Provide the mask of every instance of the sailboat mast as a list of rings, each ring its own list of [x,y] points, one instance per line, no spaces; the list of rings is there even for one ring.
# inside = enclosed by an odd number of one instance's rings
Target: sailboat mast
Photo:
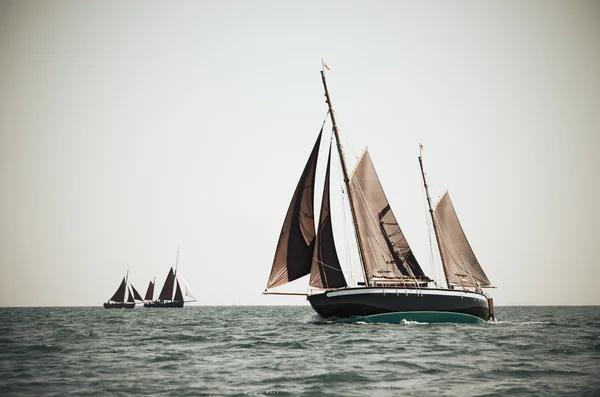
[[[449,282],[448,275],[446,271],[446,268],[443,256],[441,250],[439,235],[435,220],[428,188],[428,184],[427,184],[423,166],[422,155],[422,147],[420,144],[419,147],[420,153],[418,157],[421,171],[427,199],[429,211],[431,216],[432,221],[438,249],[440,257],[442,264],[442,269],[443,269],[448,288],[450,287]]]
[[[127,296],[128,284],[128,271],[127,269],[125,284],[125,288],[123,302],[125,303],[127,301],[126,296]]]
[[[363,272],[365,284],[368,285],[366,262],[364,256],[364,252],[363,243],[359,231],[358,233],[359,228],[357,220],[351,188],[343,150],[340,139],[334,112],[332,107],[332,103],[329,94],[324,71],[322,69],[321,74],[326,98],[329,110],[329,114],[333,125],[333,129],[336,140],[336,144],[340,158],[346,190],[348,195],[354,227],[355,235],[358,245]]]
[[[179,248],[179,244],[178,246],[176,260],[176,266],[174,274],[175,275],[173,283],[173,293],[177,292],[176,291],[175,287],[177,278],[177,268],[178,264]]]

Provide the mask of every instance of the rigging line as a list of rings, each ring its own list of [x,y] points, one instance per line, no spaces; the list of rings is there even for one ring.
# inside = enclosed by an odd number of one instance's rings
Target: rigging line
[[[331,266],[321,261],[315,257],[313,257],[313,261],[314,259],[319,265],[327,267],[333,270],[338,271],[343,273],[343,271],[342,270]]]
[[[352,270],[350,255],[350,249],[348,236],[349,234],[348,232],[349,228],[348,226],[346,204],[347,200],[345,198],[344,184],[341,178],[337,178],[340,184],[342,201],[342,210],[344,226],[344,244],[346,259],[346,265],[349,276],[350,285],[354,285],[354,276]],[[337,162],[340,175],[342,175],[340,162]]]
[[[345,126],[344,119],[339,117],[336,117],[338,132],[341,132],[344,136],[346,140],[348,143],[348,147],[354,157],[355,161],[359,158],[359,154],[358,156],[357,153],[353,144],[353,138],[348,130],[348,132],[347,133]],[[339,112],[335,110],[336,116],[339,116]]]
[[[423,201],[424,210],[424,215],[426,219],[426,223],[428,228],[429,252],[429,259],[430,259],[429,263],[430,269],[436,280],[441,280],[440,279],[441,275],[440,276],[439,269],[435,265],[433,250],[432,233],[433,235],[431,220],[427,213],[429,210],[427,206],[426,201]],[[436,281],[435,284],[438,285]]]

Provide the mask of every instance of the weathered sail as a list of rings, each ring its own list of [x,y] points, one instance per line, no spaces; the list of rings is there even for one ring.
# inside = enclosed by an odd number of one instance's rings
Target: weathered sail
[[[153,300],[154,287],[154,283],[151,281],[150,281],[145,295],[144,300],[149,301]]]
[[[125,296],[126,285],[126,281],[125,277],[124,277],[119,287],[115,293],[109,300],[109,301],[118,302],[124,302]]]
[[[173,268],[171,267],[164,285],[158,298],[160,300],[165,300],[170,301],[172,300],[174,283],[175,279],[175,275],[173,271]]]
[[[280,235],[267,287],[271,288],[282,285],[306,275],[310,273],[315,237],[314,214],[313,202],[314,198],[314,182],[320,142],[322,133],[322,128],[301,176],[288,209]]]
[[[459,221],[448,192],[446,191],[434,209],[434,219],[437,229],[441,254],[449,284],[474,287],[478,281],[482,287],[490,287],[491,284],[474,254]]]
[[[311,272],[309,284],[314,287],[325,288],[339,288],[347,286],[339,261],[334,240],[330,210],[330,172],[331,146],[330,144],[321,208],[320,215],[311,267]]]
[[[143,300],[140,294],[139,293],[131,283],[130,285],[133,292],[133,296],[135,299],[136,300],[142,301]]]
[[[182,301],[184,300],[183,295],[181,290],[180,285],[178,281],[176,281],[176,290],[175,295],[173,299],[173,301]]]
[[[386,197],[369,154],[365,149],[350,178],[359,231],[363,245],[365,268],[367,279],[375,277],[395,278],[410,277],[426,279],[423,271],[417,261],[405,237],[400,228]]]
[[[129,303],[133,303],[134,301],[134,297],[132,293],[131,288],[128,288],[129,292],[129,295],[127,301]]]

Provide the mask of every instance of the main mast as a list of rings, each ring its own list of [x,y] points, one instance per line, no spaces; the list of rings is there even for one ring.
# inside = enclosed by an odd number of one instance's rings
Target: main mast
[[[176,292],[177,273],[178,262],[179,250],[179,244],[178,246],[176,260],[176,266],[174,274],[175,275],[173,283],[173,294],[177,293]],[[174,295],[172,295],[172,302],[174,298]]]
[[[421,150],[422,152],[422,147],[420,144],[420,153],[418,157],[421,171],[427,199],[429,211],[430,213],[433,225],[435,237],[436,237],[436,241],[442,264],[442,269],[443,269],[448,289],[449,287],[449,281],[444,259],[442,254],[438,232],[431,203],[431,199],[429,193],[423,166],[422,155]]]
[[[366,263],[364,256],[364,250],[362,240],[360,236],[358,223],[357,220],[351,188],[343,151],[340,139],[334,112],[328,90],[324,71],[322,69],[321,74],[326,98],[329,110],[329,114],[333,125],[333,129],[336,140],[336,144],[340,158],[343,174],[349,201],[355,231],[355,235],[358,243],[358,245],[365,283],[366,286],[368,286]]]
[[[126,284],[125,286],[124,297],[123,302],[126,303],[127,299],[126,299],[128,287],[128,271],[127,269],[125,284]]]

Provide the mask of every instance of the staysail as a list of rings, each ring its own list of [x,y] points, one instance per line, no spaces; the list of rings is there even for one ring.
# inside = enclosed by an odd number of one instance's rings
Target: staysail
[[[405,237],[400,228],[387,199],[380,182],[368,151],[365,149],[356,166],[350,178],[351,185],[354,197],[358,227],[364,247],[365,272],[369,281],[372,277],[395,278],[407,278],[427,279],[416,259]]]
[[[131,289],[133,292],[133,296],[135,300],[143,301],[141,300],[143,300],[140,294],[139,293],[132,284],[130,284],[131,288]]]
[[[347,286],[339,261],[335,246],[330,211],[330,175],[331,143],[330,145],[323,193],[319,223],[311,267],[310,286],[322,288],[341,288]]]
[[[158,299],[161,300],[172,301],[174,283],[175,279],[175,275],[172,267],[171,267],[167,276],[166,280],[159,296]]]
[[[127,301],[129,303],[134,303],[134,295],[132,293],[131,288],[128,288],[129,292],[129,295]]]
[[[295,190],[282,227],[267,287],[271,288],[279,286],[304,276],[310,273],[315,239],[314,212],[313,204],[314,196],[314,185],[317,161],[322,132],[322,127],[320,132]]]
[[[196,298],[193,295],[192,291],[184,278],[180,272],[179,275],[179,276],[183,282],[185,289],[184,295],[194,299]]]
[[[153,299],[154,287],[154,283],[151,281],[150,281],[145,295],[144,300],[148,301],[152,301]]]
[[[179,282],[177,280],[176,282],[176,288],[175,297],[174,295],[173,301],[182,301],[184,300],[180,286]]]
[[[115,293],[109,300],[109,301],[118,302],[124,302],[125,297],[126,285],[126,278],[124,277],[119,287]]]
[[[437,227],[440,252],[442,257],[448,283],[460,286],[475,287],[477,282],[483,287],[491,287],[491,283],[482,269],[468,241],[459,221],[448,192],[446,191],[434,209],[434,221]]]

